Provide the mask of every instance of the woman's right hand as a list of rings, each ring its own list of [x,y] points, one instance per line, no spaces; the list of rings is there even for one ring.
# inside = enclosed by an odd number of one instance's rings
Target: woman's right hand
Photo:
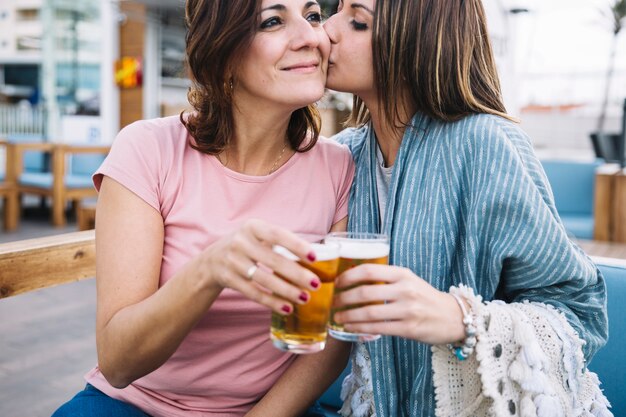
[[[285,315],[293,311],[292,303],[303,304],[309,300],[308,290],[320,289],[321,283],[317,276],[295,262],[273,251],[273,245],[283,246],[301,259],[311,261],[315,261],[315,254],[309,244],[295,234],[287,230],[260,220],[249,220],[244,223],[240,229],[220,239],[210,246],[197,259],[197,270],[206,272],[202,276],[206,285],[220,291],[224,288],[231,288],[241,293],[250,299],[268,307],[278,313]]]

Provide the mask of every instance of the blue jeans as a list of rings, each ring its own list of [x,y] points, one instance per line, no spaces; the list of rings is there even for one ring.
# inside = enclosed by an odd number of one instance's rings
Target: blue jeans
[[[80,392],[69,401],[61,406],[51,417],[151,417],[133,405],[110,397],[88,383],[84,390]]]
[[[61,406],[51,417],[151,417],[133,405],[110,397],[88,383],[84,390],[80,392],[69,401]],[[317,403],[310,407],[302,417],[325,417],[338,416],[338,414],[327,412]]]

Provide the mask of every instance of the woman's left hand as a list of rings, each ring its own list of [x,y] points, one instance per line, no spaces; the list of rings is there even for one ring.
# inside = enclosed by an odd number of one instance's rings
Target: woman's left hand
[[[406,268],[385,265],[363,264],[347,271],[339,276],[336,285],[339,289],[358,285],[336,295],[333,307],[338,308],[365,303],[377,303],[335,313],[334,318],[338,323],[344,323],[346,330],[352,332],[398,336],[432,344],[454,343],[463,340],[465,336],[462,311],[453,296],[448,293],[437,290],[410,270]],[[372,284],[372,282],[382,282],[382,284]]]

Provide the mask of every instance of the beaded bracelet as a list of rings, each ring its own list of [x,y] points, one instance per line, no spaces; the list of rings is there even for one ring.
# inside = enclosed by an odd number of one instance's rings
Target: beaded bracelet
[[[465,331],[466,337],[461,346],[456,346],[452,344],[448,344],[448,348],[454,353],[458,360],[462,361],[468,358],[473,352],[477,341],[476,336],[476,328],[474,324],[473,315],[471,307],[469,313],[467,310],[464,303],[459,296],[455,294],[451,294],[461,308],[463,316],[463,323],[465,326]]]

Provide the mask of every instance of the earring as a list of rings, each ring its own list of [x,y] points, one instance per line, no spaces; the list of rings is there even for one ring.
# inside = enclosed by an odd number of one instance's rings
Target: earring
[[[233,77],[231,75],[228,80],[224,82],[224,92],[227,97],[231,97],[234,87]]]

